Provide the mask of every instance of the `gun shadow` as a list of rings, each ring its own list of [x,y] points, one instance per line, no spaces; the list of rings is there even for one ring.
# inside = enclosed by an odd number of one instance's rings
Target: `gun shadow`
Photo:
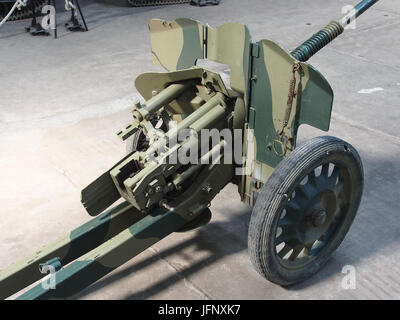
[[[129,276],[135,272],[139,272],[148,266],[161,260],[166,260],[174,254],[184,252],[187,248],[194,249],[194,255],[198,252],[206,253],[207,257],[199,260],[187,267],[182,269],[170,276],[145,288],[125,297],[125,299],[147,299],[158,293],[187,278],[205,268],[228,256],[247,250],[247,232],[250,216],[250,212],[247,211],[235,216],[230,220],[221,222],[212,222],[196,231],[190,231],[194,233],[194,237],[178,243],[166,249],[160,251],[148,258],[142,261],[98,281],[94,284],[71,298],[75,299],[82,298],[90,293],[104,288],[116,281]],[[180,237],[176,233],[170,236]]]
[[[395,198],[391,199],[386,196],[387,205],[383,208],[381,202],[383,196],[387,191],[387,186],[376,184],[377,179],[391,172],[395,173],[400,170],[397,164],[392,161],[363,156],[365,171],[365,184],[364,195],[356,218],[350,230],[342,244],[334,253],[322,269],[310,278],[299,284],[282,288],[290,292],[300,291],[314,287],[316,291],[322,284],[333,280],[339,284],[343,276],[342,269],[345,265],[353,265],[362,270],[363,267],[371,268],[371,262],[365,263],[365,258],[372,259],[376,256],[380,256],[398,242],[399,238],[397,227],[398,212],[392,209]],[[115,281],[131,276],[135,272],[141,272],[146,267],[161,260],[168,261],[169,257],[177,253],[182,257],[185,253],[185,249],[195,247],[193,258],[197,252],[207,252],[207,256],[202,259],[194,259],[186,267],[175,270],[174,274],[168,276],[157,282],[152,282],[146,287],[124,297],[126,299],[148,299],[182,281],[211,266],[236,254],[247,255],[247,239],[251,208],[241,205],[226,221],[215,221],[193,232],[193,237],[175,244],[168,248],[156,251],[151,257],[102,279],[72,298],[82,298],[95,291],[105,288]],[[216,201],[216,211],[225,218],[233,212],[238,204],[232,200],[230,204],[225,201]],[[273,284],[266,281],[260,275],[260,282],[265,281],[265,294],[254,298],[272,298],[283,291],[274,289]],[[206,294],[205,298],[213,299],[212,294]],[[230,190],[226,192],[225,198],[234,191]],[[174,238],[180,235],[170,235]],[[382,234],[383,229],[388,231]],[[172,256],[171,261],[175,261]]]

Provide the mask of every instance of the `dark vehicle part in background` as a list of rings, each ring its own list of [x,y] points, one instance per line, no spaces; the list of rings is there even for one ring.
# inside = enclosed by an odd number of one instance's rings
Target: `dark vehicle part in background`
[[[30,0],[28,5],[19,6],[13,10],[13,6],[18,2],[14,0],[0,0],[0,19],[1,25],[7,21],[21,20],[29,18],[34,18],[28,31],[35,35],[40,35],[47,34],[39,24],[35,22],[37,17],[36,13],[41,11],[44,6],[51,1],[43,0]],[[180,4],[191,3],[192,5],[203,6],[210,4],[215,5],[219,4],[221,0],[128,0],[129,4],[134,7],[153,6]],[[89,31],[80,8],[79,3],[76,3],[84,25],[84,28],[79,22],[76,15],[76,9],[72,0],[66,0],[65,8],[72,11],[70,21],[65,25],[69,31]],[[8,13],[12,13],[8,16],[7,18]],[[55,6],[55,1],[53,5]]]
[[[89,31],[78,0],[65,0],[65,10],[71,11],[71,17],[69,22],[65,23],[65,27],[70,31],[74,32],[79,31]],[[49,35],[49,31],[45,30],[41,24],[36,21],[37,15],[34,6],[34,1],[30,0],[27,4],[31,6],[32,16],[33,16],[31,26],[24,29],[32,35]],[[48,16],[48,28],[53,31],[53,35],[56,40],[57,37],[57,26],[56,13],[57,15],[56,0],[49,0],[50,11],[47,12]],[[78,19],[78,11],[84,26],[84,28]],[[42,8],[45,9],[46,7]]]
[[[14,10],[12,14],[7,20],[8,21],[12,21],[25,19],[33,17],[32,16],[32,11],[31,6],[26,6],[24,7],[23,7],[19,10]],[[10,11],[16,2],[15,0],[0,0],[0,20],[3,20]],[[35,0],[33,1],[35,9],[37,12],[42,10],[43,6],[47,4],[47,0]]]
[[[191,3],[192,5],[205,6],[210,4],[211,5],[218,5],[220,2],[220,0],[192,0]]]
[[[220,0],[128,0],[129,4],[134,7],[153,6],[169,5],[189,3],[193,5],[204,6],[210,4],[214,5],[218,5],[220,2]]]
[[[70,31],[76,32],[77,31],[89,31],[78,0],[66,0],[65,9],[69,11],[71,11],[71,16],[70,21],[65,24],[65,27]],[[77,15],[78,11],[79,13],[84,26],[79,22]]]
[[[54,38],[57,38],[56,7],[56,1],[54,0],[45,1],[27,0],[19,0],[15,1],[5,0],[0,0],[0,27],[7,21],[9,21],[33,17],[30,26],[25,28],[26,31],[35,36],[38,35],[48,35],[50,34],[48,30],[53,30]],[[65,27],[70,31],[89,31],[78,0],[65,0],[65,8],[67,11],[71,11],[71,16],[70,21],[65,24]],[[38,23],[37,18],[44,14],[48,16],[47,24],[49,28],[43,27],[41,23]],[[78,21],[78,11],[81,18],[84,26]],[[47,12],[42,12],[46,7],[46,1],[49,6]]]

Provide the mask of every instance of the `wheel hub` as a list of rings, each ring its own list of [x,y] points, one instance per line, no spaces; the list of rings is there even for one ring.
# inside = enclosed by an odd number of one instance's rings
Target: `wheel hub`
[[[325,233],[331,222],[337,208],[337,204],[336,197],[333,191],[324,189],[325,190],[318,190],[314,197],[308,201],[304,201],[304,212],[300,214],[301,217],[298,222],[297,229],[298,240],[305,245],[316,241]]]
[[[317,210],[313,213],[311,218],[311,222],[314,227],[319,227],[324,224],[327,218],[327,214],[325,210],[321,208],[322,209]]]
[[[321,174],[316,174],[315,169],[307,175],[307,180],[299,184],[291,196],[285,208],[286,212],[285,216],[281,218],[278,224],[282,231],[276,238],[275,244],[285,243],[283,249],[279,250],[278,256],[285,261],[302,263],[306,263],[330,241],[330,235],[337,227],[342,219],[340,213],[344,203],[342,197],[345,196],[342,192],[344,184],[348,181],[339,179],[339,169],[336,165],[329,172],[329,163],[322,165]]]

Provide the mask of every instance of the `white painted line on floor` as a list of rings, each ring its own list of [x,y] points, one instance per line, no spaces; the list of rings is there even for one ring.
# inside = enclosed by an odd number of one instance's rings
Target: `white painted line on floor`
[[[377,88],[366,89],[362,89],[358,91],[358,93],[365,94],[369,94],[380,91],[383,91],[384,89],[380,87],[375,87]]]
[[[342,122],[354,127],[365,131],[369,133],[370,134],[384,138],[398,145],[400,145],[400,137],[394,136],[384,132],[369,127],[360,123],[354,121],[342,116],[336,112],[332,112],[332,119]]]

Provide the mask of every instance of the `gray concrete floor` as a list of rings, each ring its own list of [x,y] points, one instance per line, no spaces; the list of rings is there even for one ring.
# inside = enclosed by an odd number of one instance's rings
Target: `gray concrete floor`
[[[332,19],[341,16],[341,7],[358,1],[295,0],[291,1],[255,0],[251,1],[223,0],[218,7],[195,8],[188,5],[140,8],[128,8],[124,1],[88,0],[82,3],[90,30],[86,33],[68,33],[61,25],[69,18],[65,12],[58,15],[59,40],[48,37],[32,37],[22,30],[28,21],[10,22],[0,29],[0,262],[2,268],[87,221],[89,217],[80,205],[80,190],[123,155],[125,148],[114,134],[129,121],[129,109],[137,93],[133,85],[135,77],[143,72],[161,70],[151,64],[147,22],[152,18],[174,19],[182,16],[194,18],[214,26],[231,21],[243,22],[249,26],[255,40],[270,38],[288,49],[292,49]],[[77,295],[81,299],[400,299],[400,233],[399,229],[400,145],[399,123],[400,115],[400,1],[386,0],[377,4],[358,21],[356,30],[350,30],[309,61],[322,72],[332,84],[336,96],[330,134],[347,140],[357,148],[362,157],[365,171],[365,192],[357,217],[347,237],[325,267],[311,279],[299,285],[285,289],[261,279],[249,262],[247,250],[247,231],[251,209],[241,203],[234,186],[228,185],[212,203],[213,219],[209,225],[197,231],[184,234],[173,234]],[[344,290],[341,285],[344,275],[341,271],[345,265],[353,265],[356,271],[356,290]],[[325,133],[304,127],[301,131],[301,140]],[[375,88],[382,88],[371,93],[361,93]]]

